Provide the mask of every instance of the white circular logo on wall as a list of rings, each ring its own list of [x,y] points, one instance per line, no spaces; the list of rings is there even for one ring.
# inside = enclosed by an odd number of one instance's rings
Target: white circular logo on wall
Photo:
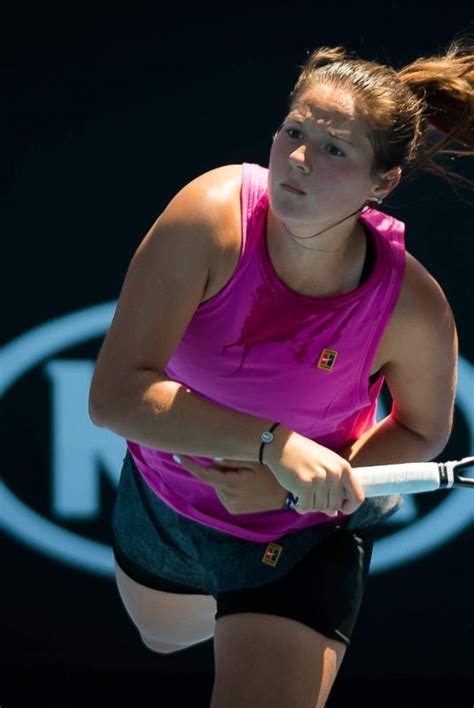
[[[103,513],[99,496],[98,459],[102,462],[110,481],[117,486],[125,450],[125,440],[105,429],[93,425],[88,415],[88,397],[95,361],[54,359],[60,352],[95,338],[103,338],[110,326],[117,302],[110,302],[58,318],[25,333],[4,347],[1,354],[2,371],[1,390],[2,395],[34,367],[44,361],[44,374],[49,378],[52,389],[51,427],[52,453],[51,521],[23,502],[4,482],[0,483],[0,521],[3,531],[22,543],[57,560],[100,575],[113,577],[114,560],[111,547],[61,527],[64,520],[98,520]],[[370,574],[389,570],[413,560],[448,542],[474,521],[474,506],[467,490],[453,488],[431,511],[420,516],[410,495],[404,495],[405,505],[381,525],[394,531],[375,541]],[[470,430],[469,450],[460,450],[458,457],[474,454],[473,428],[474,410],[474,367],[460,355],[456,404]],[[388,415],[379,398],[377,421]]]

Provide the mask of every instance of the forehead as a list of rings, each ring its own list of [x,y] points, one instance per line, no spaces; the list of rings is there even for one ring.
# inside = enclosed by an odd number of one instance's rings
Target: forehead
[[[348,90],[328,84],[317,84],[304,92],[293,104],[287,116],[303,120],[310,120],[323,127],[329,127],[339,130],[347,135],[357,136],[362,138],[366,131],[367,124],[354,96]]]

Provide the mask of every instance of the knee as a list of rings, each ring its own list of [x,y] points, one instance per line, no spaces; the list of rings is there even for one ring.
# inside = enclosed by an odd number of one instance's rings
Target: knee
[[[143,643],[147,648],[156,653],[163,654],[168,654],[175,653],[181,651],[187,647],[180,646],[173,644],[166,644],[156,641],[144,634],[140,632],[140,636]]]

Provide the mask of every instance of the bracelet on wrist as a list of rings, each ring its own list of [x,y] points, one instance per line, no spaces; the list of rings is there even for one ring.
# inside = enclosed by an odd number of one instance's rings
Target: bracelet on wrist
[[[263,449],[265,444],[271,443],[274,439],[273,431],[280,423],[276,421],[270,429],[270,430],[265,432],[261,434],[261,438],[262,443],[260,447],[259,454],[259,462],[263,465]]]

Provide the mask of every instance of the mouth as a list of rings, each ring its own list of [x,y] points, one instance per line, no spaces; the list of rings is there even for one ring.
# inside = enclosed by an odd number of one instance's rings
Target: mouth
[[[298,194],[303,195],[306,193],[302,190],[291,185],[287,183],[281,183],[281,187],[287,191]]]

